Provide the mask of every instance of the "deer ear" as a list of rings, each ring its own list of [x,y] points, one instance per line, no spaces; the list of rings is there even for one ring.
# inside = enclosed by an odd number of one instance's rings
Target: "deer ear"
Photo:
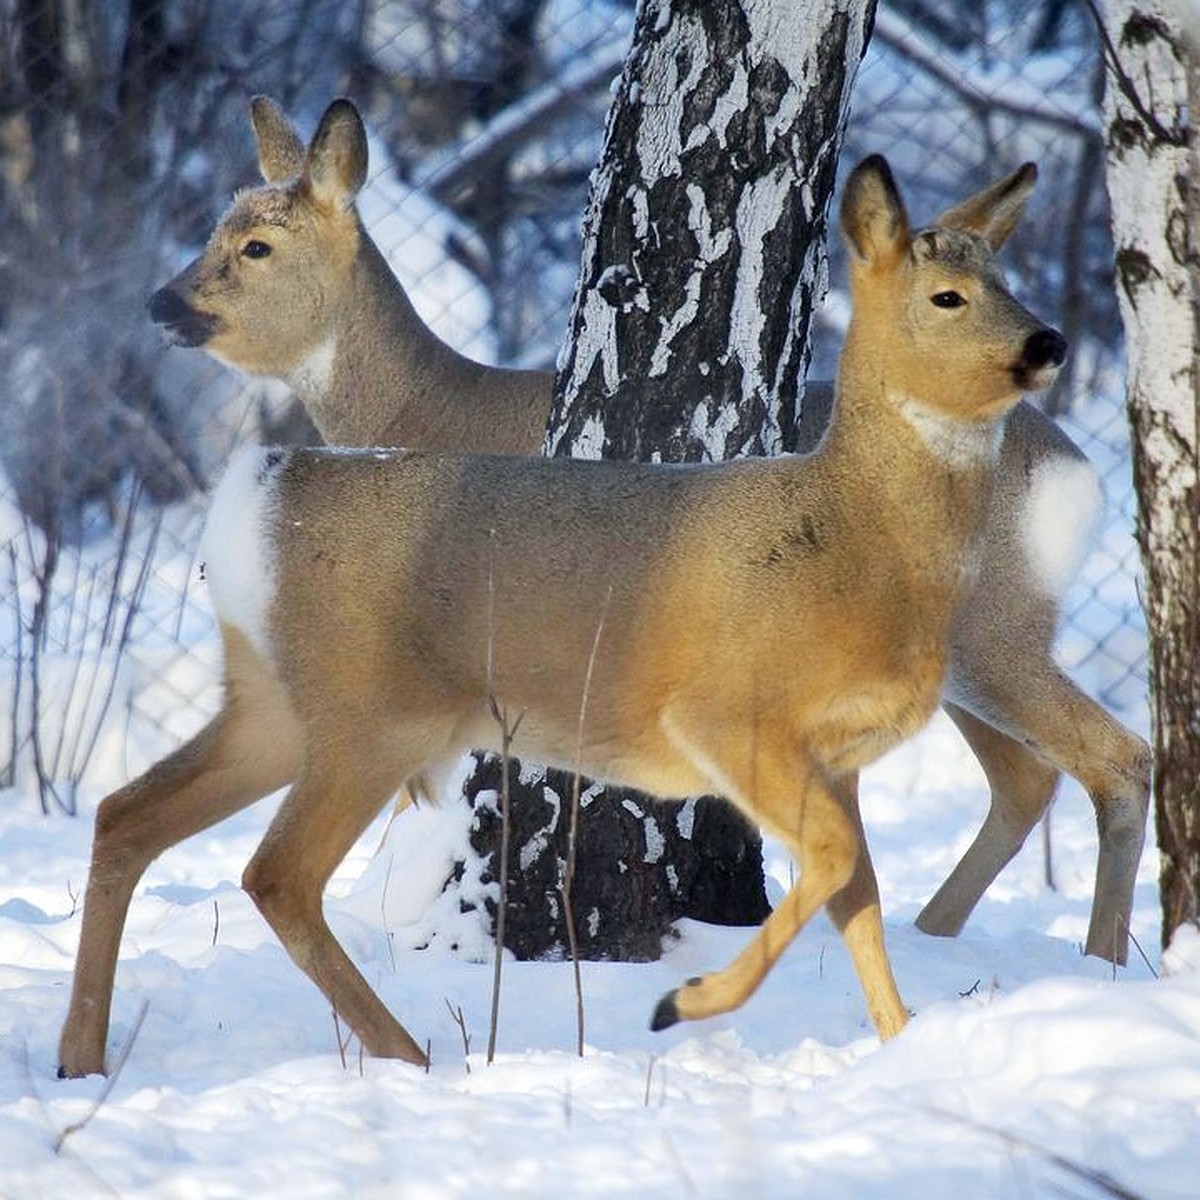
[[[906,212],[887,161],[882,156],[874,155],[862,161],[850,175],[844,188],[841,209],[841,226],[849,247],[861,262],[870,265],[887,266],[893,264],[907,251],[910,244],[910,228]]]
[[[957,229],[976,234],[984,238],[994,250],[998,250],[1008,238],[1018,223],[1037,179],[1037,166],[1030,161],[1008,176],[943,213],[934,224],[938,226]]]
[[[303,143],[280,107],[271,99],[263,95],[257,95],[251,100],[250,111],[251,121],[257,143],[260,171],[267,184],[276,184],[299,175],[304,165],[305,152]]]
[[[314,197],[320,203],[345,210],[349,209],[366,179],[368,156],[366,134],[359,112],[348,99],[336,99],[328,107],[319,124],[308,149],[305,168]]]

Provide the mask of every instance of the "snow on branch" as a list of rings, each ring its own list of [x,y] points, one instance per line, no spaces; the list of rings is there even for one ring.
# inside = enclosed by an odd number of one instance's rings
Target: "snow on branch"
[[[580,99],[601,88],[607,88],[621,71],[628,48],[628,35],[600,43],[585,57],[502,112],[466,144],[458,143],[431,159],[418,174],[415,183],[439,200],[446,200],[467,182],[478,177],[498,158],[510,153],[541,130],[548,119],[564,105]]]
[[[970,107],[996,110],[1022,120],[1038,122],[1076,136],[1092,137],[1099,134],[1099,122],[1090,110],[1068,115],[1049,104],[1032,83],[1016,75],[1000,81],[993,75],[971,71],[960,59],[950,61],[931,50],[919,30],[894,11],[878,8],[876,12],[873,37],[880,43],[902,56],[959,97]]]

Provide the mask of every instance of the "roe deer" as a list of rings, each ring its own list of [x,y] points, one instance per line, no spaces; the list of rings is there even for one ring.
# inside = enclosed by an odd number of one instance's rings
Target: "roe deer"
[[[353,202],[366,173],[366,136],[354,105],[339,99],[328,108],[308,148],[273,102],[257,96],[251,108],[265,186],[242,193],[224,217],[203,254],[154,296],[150,311],[185,345],[202,345],[231,364],[284,379],[294,387],[326,442],[351,445],[397,445],[444,450],[536,454],[541,447],[554,379],[549,373],[498,370],[469,363],[440,342],[421,320],[357,218]],[[1100,493],[1094,474],[1082,454],[1048,417],[1023,400],[1008,418],[985,529],[980,575],[953,628],[947,708],[984,768],[991,788],[991,809],[973,845],[916,921],[925,932],[946,935],[958,932],[987,887],[1022,845],[1052,799],[1060,770],[1080,779],[1096,807],[1100,847],[1087,953],[1125,962],[1135,876],[1142,849],[1149,796],[1150,749],[1074,686],[1052,661],[1061,598],[1081,560]],[[801,437],[814,445],[828,418],[833,393],[828,383],[811,383],[806,391]],[[990,200],[986,192],[940,218],[939,225],[967,221]]]
[[[445,344],[426,326],[359,219],[354,200],[367,178],[367,138],[357,110],[345,99],[330,104],[307,150],[281,111],[265,97],[256,97],[250,106],[266,186],[241,192],[215,231],[205,252],[150,298],[150,314],[184,346],[201,346],[218,358],[251,372],[280,378],[294,389],[323,439],[332,444],[407,446],[454,451],[534,454],[541,447],[552,397],[553,375],[547,372],[493,368],[471,361]]]
[[[854,784],[858,770],[922,727],[942,696],[953,615],[972,578],[1005,416],[1024,390],[1047,386],[1064,357],[1065,342],[1013,300],[991,255],[1014,225],[1036,176],[1029,164],[996,186],[959,222],[913,234],[886,162],[869,158],[847,180],[841,222],[850,248],[853,314],[840,364],[834,421],[813,454],[686,466],[380,450],[242,449],[214,494],[203,550],[225,649],[223,709],[196,738],[100,804],[72,1001],[59,1049],[62,1073],[101,1071],[118,942],[132,891],[145,866],[163,850],[291,780],[292,785],[242,880],[287,950],[371,1053],[423,1064],[426,1055],[381,1002],[335,940],[322,915],[323,888],[339,861],[401,784],[470,748],[495,748],[501,737],[489,704],[522,714],[511,752],[667,797],[716,791],[786,844],[800,866],[799,880],[733,964],[667,994],[652,1017],[654,1028],[731,1010],[747,998],[808,918],[825,905],[844,937],[879,1035],[894,1036],[908,1020],[886,954],[875,876],[862,833]]]

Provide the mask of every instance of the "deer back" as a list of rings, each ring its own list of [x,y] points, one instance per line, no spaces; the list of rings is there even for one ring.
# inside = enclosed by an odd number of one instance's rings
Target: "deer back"
[[[240,469],[245,496],[213,504],[219,544],[246,544],[216,513],[254,522],[272,572],[256,619],[220,596],[227,555],[214,549],[210,569],[223,619],[251,628],[297,697],[313,697],[319,714],[348,702],[359,717],[402,723],[411,706],[457,730],[458,745],[492,745],[488,695],[524,713],[517,752],[570,766],[588,657],[602,626],[582,765],[587,772],[653,790],[683,787],[680,762],[664,740],[664,713],[709,705],[738,721],[781,720],[839,770],[860,764],[924,720],[939,698],[953,613],[974,567],[974,544],[996,459],[1001,419],[1028,382],[1048,382],[1062,356],[1063,340],[1018,306],[1001,284],[986,238],[966,229],[911,233],[886,165],[871,159],[852,176],[842,222],[857,256],[854,301],[832,430],[813,455],[685,467],[390,452],[249,452]],[[329,656],[326,629],[337,629],[338,654]]]

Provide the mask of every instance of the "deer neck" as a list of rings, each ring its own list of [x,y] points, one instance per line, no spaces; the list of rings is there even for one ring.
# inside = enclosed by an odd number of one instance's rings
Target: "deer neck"
[[[830,431],[820,451],[845,487],[864,493],[861,511],[870,512],[878,534],[906,547],[919,571],[927,577],[944,579],[951,591],[962,591],[977,571],[978,546],[998,461],[1003,429],[1002,419],[967,423],[946,419],[918,397],[889,387],[882,372],[841,372]]]
[[[343,300],[331,306],[332,317],[321,340],[289,375],[287,381],[300,398],[325,442],[332,444],[365,445],[391,444],[428,445],[436,442],[437,404],[447,389],[431,387],[432,381],[450,378],[462,360],[426,326],[373,241],[360,229],[359,245]]]

